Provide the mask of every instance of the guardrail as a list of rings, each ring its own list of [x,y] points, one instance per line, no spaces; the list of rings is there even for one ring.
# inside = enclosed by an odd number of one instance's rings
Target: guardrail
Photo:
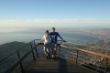
[[[31,50],[30,50],[21,57],[20,51],[18,50],[12,53],[5,57],[1,60],[0,59],[0,64],[1,64],[9,57],[15,55],[13,56],[17,56],[17,62],[8,69],[2,73],[10,73],[19,65],[22,73],[24,73],[24,69],[22,61],[26,58],[28,57],[28,55],[32,54],[33,60],[36,60],[36,56],[37,58],[38,57],[37,46],[38,45],[34,45],[34,47],[31,43]],[[35,54],[36,51],[37,56]],[[34,51],[35,49],[35,53]]]
[[[76,60],[75,58],[76,64],[78,64],[79,58],[79,56],[80,52],[84,52],[83,53],[91,55],[96,57],[96,56],[101,58],[100,62],[102,60],[106,61],[105,62],[105,68],[104,73],[107,73],[108,64],[110,61],[110,55],[105,55],[105,54],[93,51],[86,50],[81,48],[77,48],[73,50],[71,47],[72,51],[75,51],[76,53]],[[66,48],[70,48],[67,46],[62,44],[61,47]]]

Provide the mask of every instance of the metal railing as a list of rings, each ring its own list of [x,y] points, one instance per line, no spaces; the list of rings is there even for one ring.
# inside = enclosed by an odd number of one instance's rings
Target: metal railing
[[[14,69],[18,66],[20,66],[21,73],[24,73],[24,69],[22,61],[24,60],[31,54],[33,58],[33,60],[36,60],[36,57],[38,57],[37,46],[38,45],[33,44],[32,43],[30,48],[32,48],[26,53],[22,56],[21,57],[20,50],[16,50],[16,51],[12,53],[0,60],[0,65],[4,64],[5,62],[6,64],[5,60],[8,60],[6,59],[12,56],[15,56],[13,57],[17,56],[17,60],[16,58],[17,61],[7,69],[5,70],[7,71],[3,71],[0,73],[12,73]],[[36,53],[36,54],[35,55],[35,53]]]
[[[100,67],[98,66],[95,68],[97,68],[96,70],[98,69],[103,71],[103,73],[107,73],[108,64],[110,63],[110,55],[108,55],[101,53],[93,51],[91,51],[84,49],[76,47],[75,48],[71,48],[69,46],[62,44],[61,46],[62,48],[66,48],[70,49],[68,48],[72,49],[70,50],[76,52],[75,63],[78,64],[79,62],[80,55],[81,56],[84,54],[86,54],[86,56],[83,56],[83,60],[84,58],[85,57],[89,55],[93,56],[90,58],[95,57],[95,58],[98,57],[100,58],[100,61],[99,59],[97,63],[100,63],[101,61],[105,61],[105,65],[104,70],[98,68],[97,67]],[[88,63],[90,63],[89,61]],[[82,53],[82,54],[81,55],[81,53]]]

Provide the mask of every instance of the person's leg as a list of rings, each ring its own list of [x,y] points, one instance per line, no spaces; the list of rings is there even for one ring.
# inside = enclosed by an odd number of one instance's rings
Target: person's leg
[[[48,52],[47,45],[46,43],[44,46],[44,51],[46,58],[48,56]]]
[[[56,58],[57,54],[57,44],[54,44],[54,58]]]
[[[46,54],[47,58],[50,58],[50,46],[49,45],[51,44],[46,44]]]
[[[50,58],[52,58],[53,52],[53,47],[54,49],[53,43],[50,43],[49,46]]]
[[[54,58],[54,43],[52,43],[51,46],[52,46],[51,49],[51,57]]]
[[[48,51],[49,53],[47,46],[46,48],[46,56],[48,59]]]
[[[43,49],[45,56],[46,54],[46,49],[45,44]]]
[[[49,42],[48,47],[48,57],[51,58],[51,44]]]

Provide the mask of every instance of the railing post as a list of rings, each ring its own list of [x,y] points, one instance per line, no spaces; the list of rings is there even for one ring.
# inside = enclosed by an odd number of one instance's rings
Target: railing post
[[[35,53],[34,55],[34,50],[32,50],[33,61],[34,60],[36,60]],[[33,48],[32,47],[32,49],[33,49]]]
[[[38,46],[37,44],[35,48],[36,54],[36,56],[39,57],[37,47]]]
[[[34,47],[36,52],[37,58],[38,56],[38,52],[37,50],[38,42],[36,46],[36,41],[34,39]]]
[[[76,50],[77,55],[76,58],[76,64],[78,64],[78,60],[79,54],[78,52],[80,51]]]
[[[32,52],[33,60],[36,60],[36,56],[38,57],[37,46],[35,42],[35,41],[34,39],[33,44],[31,42],[31,46]],[[35,57],[34,49],[36,53],[36,55]]]
[[[22,73],[24,73],[23,65],[21,61],[20,61],[21,57],[20,58],[20,53],[21,52],[17,51],[17,56],[20,62],[20,66],[21,70]]]
[[[107,73],[108,63],[108,59],[106,57],[105,62],[105,72],[103,73]]]
[[[32,54],[33,60],[36,60],[34,53],[34,48],[35,46],[32,41],[30,44],[32,50]],[[34,41],[35,43],[35,40]]]
[[[37,57],[38,57],[38,53],[37,48],[38,44],[37,42],[37,46],[35,41],[34,39],[34,48],[36,52]]]

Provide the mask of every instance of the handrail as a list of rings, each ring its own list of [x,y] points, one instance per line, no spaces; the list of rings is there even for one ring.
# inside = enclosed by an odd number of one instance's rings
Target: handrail
[[[23,73],[24,71],[22,62],[28,55],[32,53],[33,59],[34,60],[36,60],[36,57],[34,51],[34,49],[37,55],[38,53],[37,52],[37,48],[36,50],[37,46],[37,45],[34,44],[36,47],[33,47],[31,43],[30,46],[31,44],[31,49],[26,53],[22,56],[20,56],[20,52],[21,51],[17,50],[13,52],[7,56],[6,56],[2,59],[0,60],[0,64],[4,64],[1,62],[3,62],[9,57],[15,55],[16,56],[17,54],[18,59],[16,63],[14,64],[12,65],[14,66],[12,66],[5,71],[4,73],[11,73],[15,68],[16,67],[19,65],[20,65],[21,71]]]
[[[108,55],[101,53],[93,51],[86,50],[81,48],[77,48],[73,50],[80,51],[93,55],[102,57],[107,59],[110,60],[110,55]],[[69,48],[68,47],[62,44],[60,46],[65,48]],[[69,43],[74,44],[72,42],[67,42],[65,43]],[[39,42],[39,44],[44,44],[41,42]],[[37,39],[35,40],[39,40],[41,39]],[[60,39],[60,41],[61,41],[61,40]]]
[[[86,50],[80,48],[77,48],[73,50],[80,51],[93,55],[102,57],[107,59],[110,60],[110,56],[108,55],[103,54],[98,52]],[[63,45],[61,45],[61,47],[68,48],[67,46]]]
[[[79,51],[80,51],[93,55],[99,56],[107,59],[110,60],[110,56],[108,55],[97,52],[86,50],[79,48],[76,49]]]
[[[40,39],[35,39],[33,40],[34,44],[35,44],[37,40],[37,44],[43,43],[44,42]],[[61,41],[59,42],[64,42],[62,40],[58,40],[58,42]],[[69,42],[68,41],[68,43],[69,43]]]
[[[4,73],[11,73],[12,70],[16,67],[28,56],[28,55],[34,50],[32,49],[28,52],[22,57],[20,58],[19,56],[19,60],[15,63],[17,64],[15,64],[9,69]],[[17,54],[18,56],[19,54],[19,50]],[[22,69],[22,71],[23,71],[23,70]]]
[[[100,69],[101,70],[105,73],[107,73],[108,61],[110,61],[110,55],[103,54],[98,52],[86,50],[81,48],[77,48],[75,49],[74,47],[74,52],[75,50],[77,54],[76,57],[76,64],[78,64],[79,52],[83,52],[94,56],[94,55],[100,57],[102,57],[102,60],[105,60],[105,65],[104,70]],[[62,45],[59,46],[66,48],[70,48],[69,47],[62,44]]]

